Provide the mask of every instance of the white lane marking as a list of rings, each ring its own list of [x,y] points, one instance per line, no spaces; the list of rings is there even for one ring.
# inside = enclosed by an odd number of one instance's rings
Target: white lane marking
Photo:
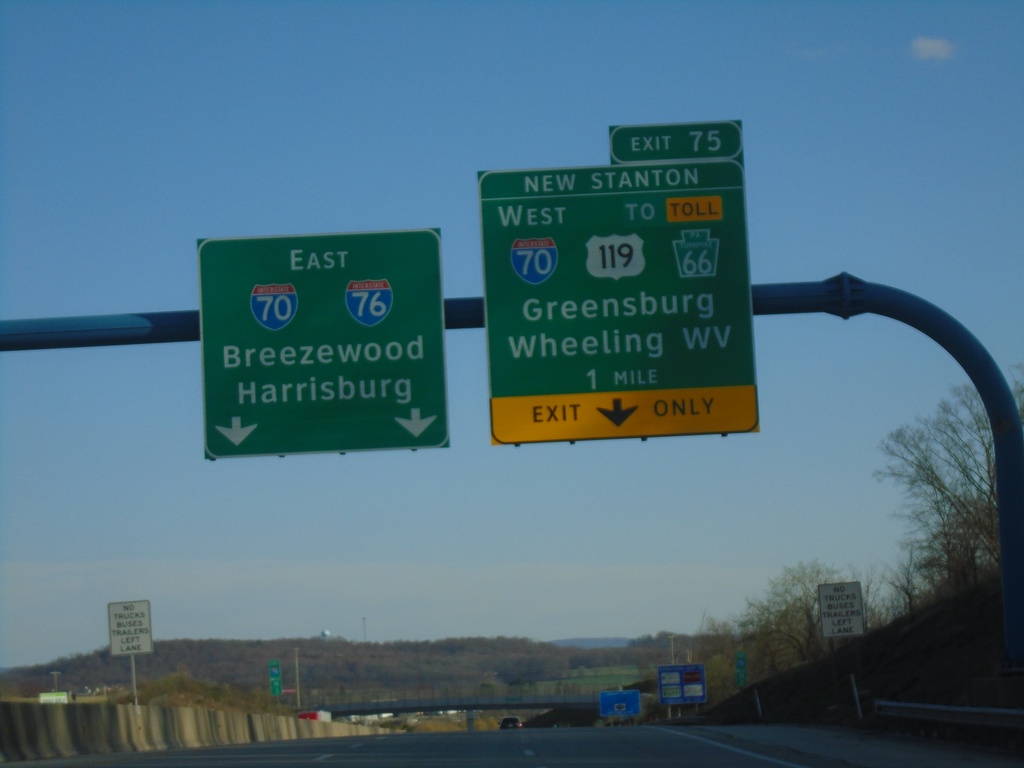
[[[324,761],[334,756],[331,754],[322,754],[314,759],[314,762],[319,762]]]
[[[694,735],[666,728],[657,728],[659,730],[678,736],[694,740],[716,747],[733,752],[754,758],[759,760],[788,768],[806,768],[804,766],[786,761],[761,755]]]

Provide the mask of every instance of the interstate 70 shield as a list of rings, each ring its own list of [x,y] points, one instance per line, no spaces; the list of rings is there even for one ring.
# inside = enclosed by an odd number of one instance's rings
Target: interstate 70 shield
[[[287,325],[296,315],[298,303],[295,287],[291,284],[276,284],[264,285],[258,284],[253,286],[250,301],[251,308],[254,318],[264,327],[273,331],[279,330]]]

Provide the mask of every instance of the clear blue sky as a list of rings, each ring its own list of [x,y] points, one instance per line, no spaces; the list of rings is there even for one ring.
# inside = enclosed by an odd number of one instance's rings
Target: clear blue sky
[[[483,295],[477,171],[607,164],[609,125],[742,119],[752,282],[818,281],[843,271],[915,293],[949,312],[974,332],[1005,371],[1024,360],[1022,129],[1024,122],[1024,4],[1013,2],[154,2],[0,2],[0,320],[197,309],[197,238],[441,228],[446,298]],[[446,332],[451,448],[434,450],[205,461],[204,454],[199,343],[0,353],[0,666],[40,663],[107,645],[107,602],[149,598],[155,638],[265,638],[335,634],[373,640],[509,635],[539,639],[697,631],[704,616],[733,617],[785,566],[811,560],[864,570],[894,563],[903,531],[900,490],[873,477],[884,461],[878,445],[892,429],[924,416],[965,376],[949,355],[922,334],[884,318],[811,315],[754,318],[760,434],[501,447],[489,443],[486,342],[483,329]]]

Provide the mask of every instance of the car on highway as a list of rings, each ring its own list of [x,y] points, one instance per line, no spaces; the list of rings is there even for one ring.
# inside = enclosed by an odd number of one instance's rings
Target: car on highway
[[[506,716],[500,721],[499,728],[503,730],[506,729],[513,729],[522,728],[523,725],[519,717],[515,716]]]

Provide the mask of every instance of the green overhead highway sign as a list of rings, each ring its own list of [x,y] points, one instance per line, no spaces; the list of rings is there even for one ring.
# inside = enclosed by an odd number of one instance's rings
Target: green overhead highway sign
[[[609,130],[611,162],[618,163],[680,161],[703,162],[737,159],[741,162],[742,136],[740,121],[724,121],[720,122],[627,126],[613,126]]]
[[[198,249],[200,281],[200,330],[203,367],[205,441],[207,458],[448,446],[448,427],[439,231],[433,230],[199,240]]]
[[[637,164],[578,168],[480,173],[480,191],[493,443],[508,443],[757,431],[758,419],[752,332],[752,316],[742,164],[732,159],[718,162]]]

